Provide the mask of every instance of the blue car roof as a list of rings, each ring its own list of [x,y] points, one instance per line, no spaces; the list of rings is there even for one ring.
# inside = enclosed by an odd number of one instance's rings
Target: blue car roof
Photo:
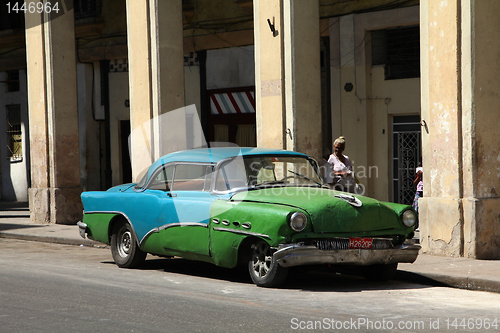
[[[231,147],[227,148],[203,148],[180,151],[168,154],[163,156],[152,164],[157,166],[168,163],[177,161],[188,162],[217,163],[225,159],[241,155],[242,156],[247,156],[267,154],[292,155],[299,155],[307,157],[307,155],[297,152],[284,150],[263,148],[241,147]]]
[[[238,156],[269,155],[301,156],[308,157],[308,155],[302,153],[291,151],[276,149],[245,147],[226,147],[222,148],[203,148],[178,151],[162,156],[151,165],[148,171],[148,178],[150,177],[152,172],[162,165],[173,162],[187,162],[210,163],[217,163],[227,158]]]

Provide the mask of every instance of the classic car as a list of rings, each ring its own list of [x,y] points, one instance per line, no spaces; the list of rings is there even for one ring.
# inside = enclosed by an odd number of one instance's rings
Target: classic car
[[[379,201],[363,196],[331,190],[323,185],[316,161],[307,155],[291,151],[257,148],[210,148],[181,151],[165,155],[152,164],[139,182],[112,187],[106,191],[83,192],[81,196],[84,208],[83,221],[78,223],[81,236],[110,245],[113,259],[119,267],[137,267],[143,263],[147,254],[170,257],[177,256],[192,260],[209,262],[222,267],[233,268],[240,264],[246,265],[251,278],[256,285],[266,287],[278,286],[284,282],[289,267],[324,264],[353,265],[362,267],[367,276],[376,279],[389,279],[397,269],[398,262],[412,263],[416,258],[420,247],[404,241],[413,237],[417,216],[411,206]]]

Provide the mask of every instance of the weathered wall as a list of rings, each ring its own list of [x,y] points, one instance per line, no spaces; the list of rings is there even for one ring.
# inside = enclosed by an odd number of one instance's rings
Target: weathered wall
[[[426,75],[422,82],[422,117],[427,120],[429,131],[424,136],[424,187],[429,195],[422,199],[421,224],[423,251],[436,254],[488,259],[500,259],[500,208],[498,192],[500,181],[500,139],[498,132],[500,121],[497,110],[500,106],[500,99],[498,92],[500,69],[496,64],[500,51],[500,46],[497,42],[500,26],[497,15],[500,5],[497,1],[451,1],[445,2],[423,1],[421,5],[422,59]]]
[[[500,125],[500,97],[498,91],[500,83],[500,67],[497,62],[500,55],[500,23],[497,16],[500,11],[500,2],[489,0],[487,1],[463,1],[461,9],[462,25],[462,102],[463,168],[463,184],[464,256],[491,259],[500,259],[500,136],[498,132]]]
[[[419,7],[408,7],[408,8],[344,16],[330,20],[331,74],[332,124],[332,141],[340,135],[345,136],[347,141],[345,153],[350,157],[358,174],[360,182],[366,187],[366,194],[381,200],[391,200],[392,196],[391,180],[392,140],[391,133],[392,115],[418,115],[420,111],[420,79],[385,80],[383,66],[371,66],[371,52],[370,31],[403,26],[419,25]],[[353,85],[353,91],[347,91],[343,88],[347,82]]]

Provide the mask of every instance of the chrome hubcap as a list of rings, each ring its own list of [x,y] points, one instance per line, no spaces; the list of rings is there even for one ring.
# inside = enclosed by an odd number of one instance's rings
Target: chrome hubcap
[[[131,249],[132,236],[130,231],[125,228],[123,228],[119,234],[118,243],[117,249],[120,256],[125,258],[125,257],[129,256]]]
[[[254,246],[253,253],[253,269],[256,275],[261,278],[266,276],[271,268],[272,258],[270,248],[266,243],[262,242]]]

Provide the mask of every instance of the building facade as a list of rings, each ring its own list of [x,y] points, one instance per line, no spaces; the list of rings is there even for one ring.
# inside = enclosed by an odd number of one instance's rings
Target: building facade
[[[496,1],[350,1],[216,0],[162,1],[77,0],[60,2],[63,9],[58,15],[1,12],[0,51],[0,114],[5,120],[0,127],[1,200],[29,201],[33,222],[74,223],[82,213],[78,195],[83,190],[97,190],[137,179],[144,168],[166,151],[223,140],[242,146],[260,146],[295,150],[310,154],[320,161],[328,159],[334,139],[341,135],[347,138],[346,154],[350,156],[365,194],[381,200],[412,203],[414,193],[412,181],[417,163],[423,161],[425,190],[420,211],[422,246],[429,253],[482,258],[499,258],[500,223],[497,205],[500,161],[495,104],[500,102],[494,91],[498,82],[494,57],[500,45],[496,46]],[[179,119],[177,111],[193,104],[197,113],[185,112]],[[180,128],[190,135],[177,135]]]

